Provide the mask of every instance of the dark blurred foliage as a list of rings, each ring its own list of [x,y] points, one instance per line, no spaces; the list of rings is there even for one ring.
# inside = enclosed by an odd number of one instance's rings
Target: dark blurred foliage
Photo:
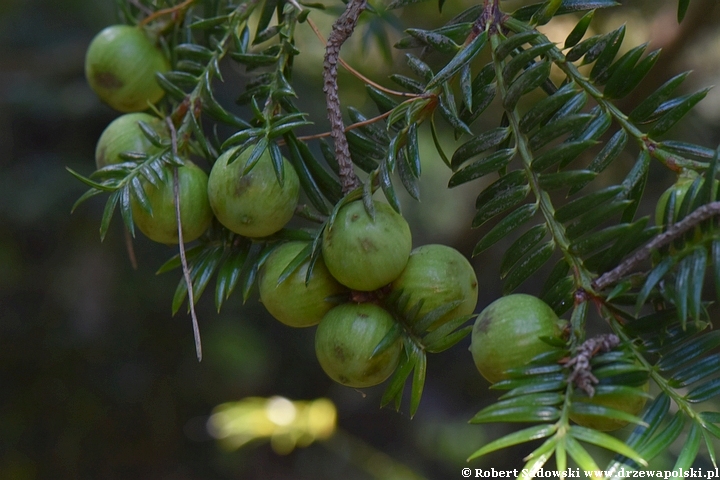
[[[87,174],[93,169],[94,145],[102,130],[117,114],[101,104],[86,85],[82,72],[84,51],[94,33],[116,20],[111,0],[1,0],[0,5],[0,479],[363,479],[372,478],[357,462],[370,452],[381,451],[427,478],[458,478],[466,457],[498,432],[465,424],[488,400],[487,384],[478,376],[467,349],[469,338],[448,352],[430,357],[425,392],[417,418],[378,407],[383,386],[361,392],[333,384],[320,369],[313,352],[313,329],[291,330],[270,318],[254,296],[244,307],[235,294],[218,315],[208,294],[198,305],[205,357],[200,364],[195,358],[190,321],[186,314],[170,315],[170,299],[180,276],[178,272],[155,276],[154,271],[175,251],[140,238],[134,242],[139,268],[131,268],[120,223],[116,218],[104,243],[99,242],[98,229],[103,203],[91,200],[71,215],[71,204],[85,189],[64,170],[66,166]],[[208,434],[204,425],[214,406],[249,396],[276,395],[296,399],[331,398],[337,405],[342,436],[280,457],[265,443],[254,443],[234,452],[224,452]],[[658,64],[658,83],[681,69],[699,69],[695,83],[713,83],[720,61],[713,1],[692,2],[685,26],[658,23],[676,4],[665,1],[670,10],[656,9],[654,0],[627,2],[636,24],[644,23],[646,36],[668,44],[671,56]],[[416,234],[415,245],[442,240],[469,254],[478,236],[464,227],[441,231],[414,205],[407,209]],[[717,142],[718,115],[706,109],[674,132],[702,145]],[[474,259],[482,287],[478,310],[499,295],[496,256]],[[513,468],[526,451],[508,451],[471,467]],[[437,18],[435,3],[398,11],[402,21]],[[665,188],[673,179],[658,170],[656,192]],[[705,56],[708,64],[688,65],[686,60]],[[309,104],[323,102],[319,86]],[[470,221],[458,212],[455,224],[468,225]],[[449,204],[444,212],[468,211]],[[618,19],[600,16],[599,26]],[[438,199],[443,193],[430,191],[427,198]]]

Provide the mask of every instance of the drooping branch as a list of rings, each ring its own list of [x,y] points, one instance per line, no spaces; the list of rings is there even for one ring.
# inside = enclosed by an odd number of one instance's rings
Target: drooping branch
[[[202,361],[202,347],[198,321],[194,306],[194,301],[193,286],[187,261],[184,243],[182,227],[178,167],[173,165],[172,169],[173,177],[173,192],[175,211],[178,228],[178,243],[183,273],[187,288],[190,311],[191,315],[193,332],[196,350],[196,354],[198,361]],[[178,154],[177,137],[177,132],[175,126],[172,121],[171,117],[167,117],[166,122],[171,133],[172,151],[176,158]]]
[[[339,171],[343,192],[347,193],[361,184],[355,172],[349,151],[349,147],[342,118],[342,114],[338,92],[337,78],[338,62],[341,46],[352,34],[357,24],[359,16],[366,7],[366,0],[351,0],[343,13],[336,21],[328,38],[323,67],[324,86],[323,90],[326,95],[326,103],[331,129],[331,135],[334,141],[335,156],[339,166]]]
[[[645,246],[638,250],[612,270],[604,274],[594,281],[592,285],[595,290],[600,291],[615,283],[621,279],[638,265],[648,259],[651,255],[652,251],[667,245],[704,221],[714,216],[720,215],[720,202],[712,202],[697,209],[680,221],[672,225],[663,233],[658,235],[648,242]]]

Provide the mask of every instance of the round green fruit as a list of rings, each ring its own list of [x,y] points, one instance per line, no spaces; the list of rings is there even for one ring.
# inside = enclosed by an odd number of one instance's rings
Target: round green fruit
[[[94,92],[108,105],[121,112],[134,112],[146,110],[149,104],[155,103],[163,97],[164,92],[156,81],[155,74],[167,72],[170,68],[169,62],[141,28],[127,25],[114,25],[104,29],[92,40],[86,54],[85,65],[85,72],[87,80]]]
[[[399,362],[402,349],[400,338],[380,354],[370,359],[372,353],[394,324],[394,320],[390,314],[382,308],[374,304],[367,303],[361,304],[349,303],[335,307],[327,313],[318,326],[315,339],[316,354],[322,368],[330,378],[344,385],[357,388],[369,387],[383,382],[393,373]]]
[[[473,313],[477,303],[478,293],[478,282],[473,268],[469,261],[458,251],[448,246],[432,244],[419,247],[411,252],[407,265],[398,278],[393,281],[392,290],[401,290],[409,296],[408,306],[412,307],[422,300],[422,306],[419,311],[417,318],[421,318],[425,314],[448,303],[459,301],[459,305],[435,321],[428,329],[434,329],[456,318]]]
[[[160,152],[160,149],[151,143],[140,128],[138,122],[142,121],[161,136],[167,136],[167,128],[162,120],[146,113],[128,113],[117,118],[107,126],[101,135],[96,147],[95,155],[96,165],[98,169],[108,165],[124,162],[120,154],[126,152],[137,152],[152,155]]]
[[[412,239],[409,227],[405,219],[387,204],[375,202],[375,220],[367,214],[362,201],[354,201],[340,208],[331,229],[327,227],[323,233],[322,253],[327,266],[333,276],[341,283],[354,290],[363,291],[373,291],[390,283],[398,277],[406,266],[412,247]]]
[[[608,394],[597,393],[591,398],[586,395],[577,395],[573,397],[573,404],[578,403],[586,403],[608,407],[633,415],[637,415],[643,408],[647,399],[643,396],[623,392],[621,393],[606,393]],[[579,425],[601,431],[611,431],[619,429],[628,424],[627,421],[594,416],[586,414],[576,413],[571,410],[569,417],[573,421]],[[640,389],[646,392],[649,390],[649,384],[645,383]]]
[[[269,152],[266,150],[248,173],[242,174],[253,148],[246,148],[235,161],[228,165],[228,161],[235,154],[236,149],[229,150],[221,155],[215,163],[210,174],[208,186],[208,193],[210,204],[218,220],[231,231],[247,237],[262,237],[270,235],[282,229],[292,218],[299,198],[299,179],[292,165],[283,157],[284,179],[282,186],[278,181]]]
[[[164,176],[163,182],[159,186],[155,186],[146,181],[142,184],[152,212],[145,210],[137,199],[133,196],[131,200],[131,204],[134,221],[140,231],[153,241],[166,244],[178,244],[178,228],[174,198],[174,188],[172,168],[163,168]],[[207,176],[204,171],[188,160],[184,166],[178,167],[179,193],[183,241],[188,242],[195,240],[207,230],[213,217],[207,198]]]
[[[524,294],[513,294],[498,299],[485,308],[478,317],[473,329],[470,349],[476,366],[482,376],[492,383],[508,378],[507,370],[523,367],[538,355],[552,351],[556,348],[542,340],[542,337],[562,339],[566,322],[560,320],[552,309],[541,300],[533,296]]]
[[[308,327],[319,323],[327,312],[336,305],[325,300],[328,298],[346,292],[346,288],[339,284],[330,274],[321,257],[316,261],[311,275],[307,284],[305,282],[309,263],[308,259],[279,285],[278,280],[285,269],[306,246],[305,242],[290,242],[281,245],[274,250],[265,262],[259,273],[259,278],[258,282],[261,301],[274,318],[291,327]]]

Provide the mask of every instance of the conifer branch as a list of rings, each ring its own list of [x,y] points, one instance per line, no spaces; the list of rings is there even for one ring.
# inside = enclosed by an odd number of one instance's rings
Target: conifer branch
[[[697,209],[680,221],[672,225],[664,232],[656,236],[643,247],[638,250],[612,270],[604,274],[592,282],[593,289],[600,291],[616,283],[641,263],[647,260],[650,256],[652,251],[667,245],[704,221],[712,217],[720,214],[720,202],[713,202],[702,206]]]

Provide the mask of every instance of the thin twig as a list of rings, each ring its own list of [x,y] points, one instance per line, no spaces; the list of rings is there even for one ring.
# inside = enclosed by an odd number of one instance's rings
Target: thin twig
[[[643,247],[638,250],[612,270],[604,274],[592,283],[593,288],[600,291],[615,283],[621,279],[638,265],[649,258],[653,250],[663,247],[704,221],[712,217],[720,214],[720,202],[713,202],[702,206],[697,209],[680,221],[672,225],[664,232],[656,236]]]
[[[173,191],[174,195],[175,211],[178,227],[178,240],[181,262],[188,293],[188,299],[192,322],[193,331],[197,357],[199,362],[202,360],[202,351],[201,340],[198,321],[194,307],[194,298],[192,282],[185,252],[182,228],[179,189],[179,180],[178,167],[173,165]],[[174,125],[170,117],[166,117],[166,123],[168,124],[171,134],[172,148],[174,156],[177,156],[177,133]]]
[[[348,126],[344,129],[344,133],[345,132],[367,125],[374,123],[388,117],[393,111],[389,111],[377,116],[364,121],[355,123]],[[297,137],[297,140],[303,141],[307,141],[326,137],[331,136],[332,132],[325,132],[321,133],[305,136]]]
[[[149,15],[139,22],[139,26],[143,26],[149,23],[159,17],[164,15],[173,13],[184,9],[190,6],[196,0],[185,0],[184,2],[175,6],[155,11],[155,12]]]
[[[377,89],[389,94],[402,97],[415,98],[421,95],[409,92],[404,92],[390,89],[379,84],[373,81],[359,72],[342,59],[339,59],[339,63],[347,70],[353,75],[367,84],[371,85]]]
[[[379,90],[392,95],[398,96],[416,98],[418,94],[393,90],[376,83],[368,78],[352,67],[342,59],[338,57],[338,62],[355,77]],[[306,22],[310,27],[323,45],[327,45],[327,42],[315,23],[310,18],[306,18]],[[304,9],[294,0],[290,0],[290,3],[294,5],[298,10],[302,11]]]
[[[342,183],[343,193],[347,193],[359,186],[360,182],[355,172],[351,157],[343,123],[337,84],[337,65],[341,46],[352,34],[356,26],[360,15],[367,5],[366,0],[351,0],[343,13],[334,23],[327,42],[325,57],[323,65],[324,91],[326,95],[326,100],[328,115],[331,127],[331,135],[334,141],[336,159],[340,168],[339,175]]]

